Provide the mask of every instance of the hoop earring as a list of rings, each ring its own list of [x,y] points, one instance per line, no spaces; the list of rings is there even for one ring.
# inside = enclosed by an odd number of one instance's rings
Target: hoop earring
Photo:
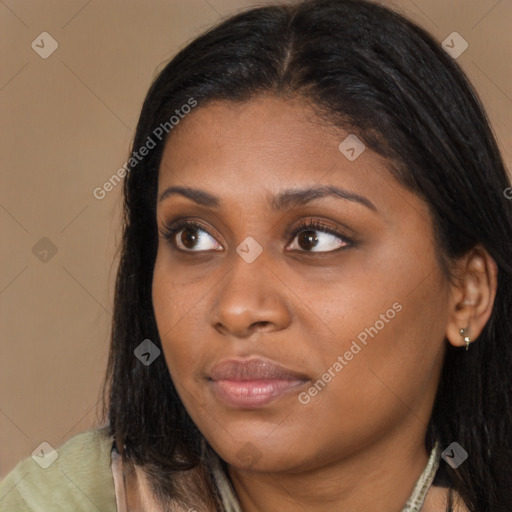
[[[461,328],[459,332],[461,333],[459,334],[463,337],[465,344],[466,342],[466,351],[468,351],[471,340],[467,333],[469,331],[469,327],[468,327],[465,329]]]

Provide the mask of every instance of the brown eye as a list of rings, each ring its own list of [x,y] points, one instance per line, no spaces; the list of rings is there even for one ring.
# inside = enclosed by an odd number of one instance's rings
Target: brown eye
[[[195,243],[197,243],[200,237],[199,237],[197,228],[186,228],[181,230],[181,234],[179,237],[180,242],[185,248],[189,249],[193,249]]]
[[[309,221],[299,226],[293,233],[293,241],[297,240],[297,242],[289,248],[298,250],[302,252],[331,252],[344,247],[351,245],[351,241],[324,224],[313,221]]]
[[[298,236],[298,244],[302,249],[309,250],[313,249],[318,243],[318,238],[315,234],[315,231],[305,231],[301,232]]]
[[[205,228],[195,222],[187,221],[182,221],[172,226],[165,226],[161,233],[163,237],[179,250],[186,252],[202,252],[214,250],[222,250],[222,246],[208,232]]]

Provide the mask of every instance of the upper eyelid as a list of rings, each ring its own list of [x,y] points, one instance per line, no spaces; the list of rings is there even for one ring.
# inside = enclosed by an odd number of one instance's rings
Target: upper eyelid
[[[319,231],[333,235],[343,239],[348,238],[343,235],[339,230],[319,220],[311,219],[300,221],[298,225],[290,228],[286,231],[285,235],[289,237],[298,233],[309,228],[309,229]]]

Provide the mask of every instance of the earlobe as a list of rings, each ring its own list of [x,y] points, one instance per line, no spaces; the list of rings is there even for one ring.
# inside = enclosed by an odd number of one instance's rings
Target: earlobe
[[[452,345],[468,349],[470,344],[476,341],[490,317],[493,308],[497,285],[497,264],[482,246],[478,245],[457,262],[456,275],[456,282],[451,287],[450,313],[445,336]]]

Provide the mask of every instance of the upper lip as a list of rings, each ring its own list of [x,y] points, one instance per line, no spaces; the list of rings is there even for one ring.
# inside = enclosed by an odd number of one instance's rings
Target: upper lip
[[[303,374],[294,371],[274,361],[264,358],[254,358],[250,359],[232,359],[224,360],[214,365],[209,374],[209,378],[214,381],[221,380],[252,381],[250,380],[308,380],[308,377]]]

